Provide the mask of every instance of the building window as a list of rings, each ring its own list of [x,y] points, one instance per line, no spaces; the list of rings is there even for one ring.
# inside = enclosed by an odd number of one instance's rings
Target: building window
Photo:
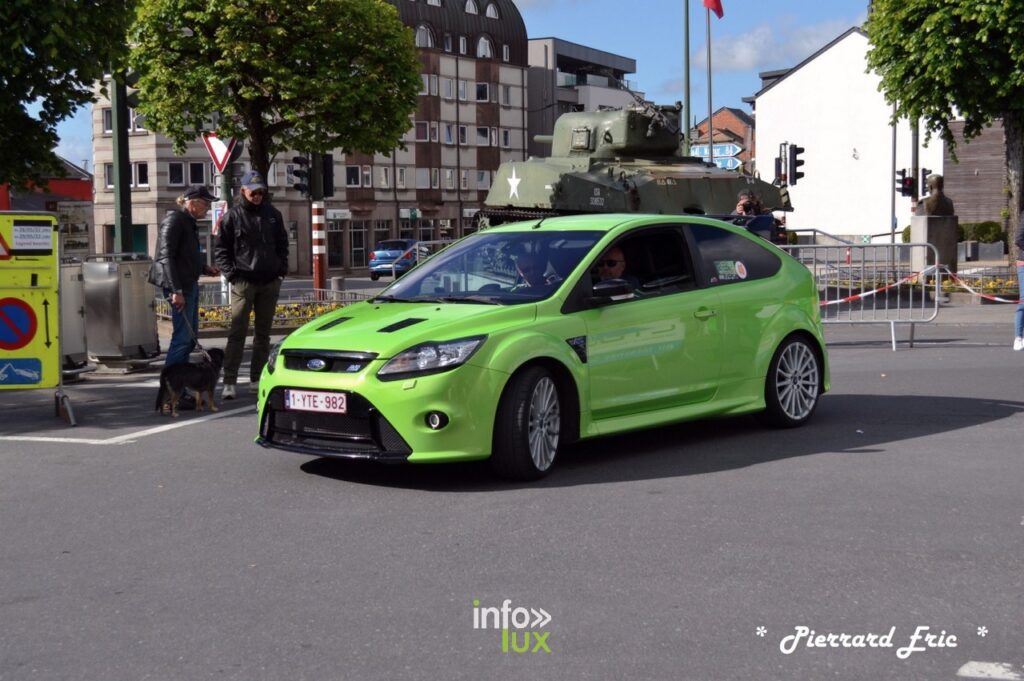
[[[104,133],[112,133],[113,130],[112,125],[112,108],[105,108],[101,110],[102,122],[102,128]]]
[[[511,106],[511,86],[506,84],[501,86],[501,104],[505,106]]]
[[[415,121],[415,141],[428,141],[428,123],[425,121]]]
[[[444,171],[445,183],[445,188],[448,190],[454,190],[455,186],[455,170],[447,167]]]
[[[439,168],[430,168],[431,184],[431,188],[436,189],[440,188],[439,172]]]
[[[360,186],[360,178],[361,170],[359,166],[354,166],[350,165],[346,167],[346,187],[351,187],[355,188]]]
[[[129,109],[129,129],[135,131],[144,132],[146,131],[145,124],[145,116],[133,109]]]
[[[427,4],[433,6],[438,6],[438,7],[442,6],[441,0],[427,0]]]
[[[464,190],[468,189],[468,170],[460,170],[460,188]]]
[[[476,55],[477,58],[490,58],[494,57],[492,44],[489,38],[485,36],[481,36],[477,42]]]
[[[468,127],[464,125],[460,125],[458,128],[459,145],[468,145]]]
[[[148,163],[144,162],[132,163],[133,177],[132,187],[149,187],[148,168]]]
[[[416,189],[430,189],[430,168],[416,168]]]
[[[380,182],[379,186],[386,189],[390,187],[390,180],[391,168],[384,166],[380,168]]]
[[[279,184],[276,169],[276,162],[272,162],[269,166],[267,173],[266,179],[267,185],[271,187],[275,187],[279,186]]]
[[[370,165],[362,166],[362,186],[368,188],[372,187],[372,169]]]
[[[462,79],[458,80],[458,99],[462,101],[467,101],[467,81]]]
[[[450,100],[455,98],[455,81],[451,78],[442,78],[442,96],[446,99]]]
[[[168,186],[182,186],[185,184],[184,179],[184,163],[180,162],[170,162],[168,165]]]
[[[511,131],[507,129],[501,129],[501,146],[505,148],[511,148]]]
[[[468,48],[468,41],[466,36],[459,36],[459,54],[467,54]]]
[[[476,89],[476,102],[485,102],[489,101],[489,83],[476,83],[475,87]]]
[[[465,12],[469,14],[479,14],[478,6],[474,0],[466,0],[465,8]]]
[[[433,33],[429,27],[425,25],[421,25],[417,27],[415,37],[415,43],[416,47],[429,48],[433,48],[435,43]]]
[[[477,170],[477,188],[480,190],[484,190],[489,189],[490,185],[490,171],[484,170]]]
[[[486,17],[494,19],[500,19],[500,15],[496,4],[492,2],[486,7],[485,14]]]
[[[489,146],[489,133],[487,127],[476,127],[476,146]]]
[[[438,122],[430,122],[429,126],[430,130],[430,141],[435,143],[438,142]]]
[[[429,78],[428,74],[421,74],[421,88],[418,93],[420,95],[427,95],[429,91],[428,89],[429,85],[428,84]]]
[[[189,162],[189,184],[195,184],[206,185],[206,163],[202,162]]]
[[[431,74],[429,79],[430,81],[429,85],[430,95],[434,96],[438,96],[438,75]]]
[[[504,62],[510,62],[510,45],[506,44],[503,44],[502,49],[502,58]]]
[[[445,33],[443,37],[443,44],[445,52],[452,52],[453,48],[452,35],[449,33]]]
[[[448,123],[444,123],[444,144],[450,145],[454,144],[454,124]]]
[[[490,146],[497,147],[498,145],[498,133],[497,128],[491,126],[490,131],[490,137],[489,142]]]
[[[149,187],[148,166],[148,162],[131,163],[129,179],[129,186],[133,188],[139,187],[144,188]],[[105,184],[106,188],[110,189],[114,187],[114,163],[105,163],[104,168]]]
[[[397,168],[396,183],[396,188],[401,189],[406,189],[406,170],[403,166],[399,168]]]

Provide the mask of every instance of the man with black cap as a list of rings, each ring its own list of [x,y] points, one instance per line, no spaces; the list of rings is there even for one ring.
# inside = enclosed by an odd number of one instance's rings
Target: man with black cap
[[[201,252],[197,221],[205,217],[215,197],[202,185],[188,186],[177,202],[180,209],[169,210],[160,225],[154,261],[150,269],[148,281],[161,288],[171,304],[172,334],[165,360],[165,367],[188,362],[191,351],[196,346],[195,333],[198,327],[198,280],[201,274],[216,275],[217,269],[206,266]],[[179,409],[194,408],[194,398],[186,395],[179,404]]]
[[[261,173],[251,169],[243,176],[240,201],[222,218],[215,244],[215,260],[222,273],[232,284],[231,300],[232,320],[225,352],[223,399],[233,399],[236,395],[236,383],[248,330],[250,311],[254,312],[254,335],[250,374],[251,383],[256,384],[269,355],[271,327],[283,277],[288,273],[288,239],[281,213],[271,205],[266,197],[267,185]]]

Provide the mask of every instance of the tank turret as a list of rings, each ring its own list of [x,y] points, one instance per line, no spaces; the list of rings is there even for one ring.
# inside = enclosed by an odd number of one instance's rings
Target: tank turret
[[[749,175],[723,169],[683,153],[679,128],[680,106],[655,106],[637,98],[638,102],[621,109],[568,113],[559,117],[550,136],[536,136],[534,140],[551,143],[551,156],[503,163],[496,172],[479,219],[481,227],[548,215],[606,212],[729,215],[734,210],[740,190],[753,190],[767,210],[792,210],[786,188],[775,186]]]

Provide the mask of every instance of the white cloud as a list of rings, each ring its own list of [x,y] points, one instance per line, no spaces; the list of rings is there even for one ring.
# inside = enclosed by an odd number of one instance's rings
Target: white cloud
[[[712,68],[714,72],[737,72],[770,70],[795,66],[853,26],[858,25],[862,19],[849,20],[839,19],[808,25],[797,25],[791,17],[779,17],[772,25],[762,23],[743,35],[712,35]],[[691,53],[691,67],[697,69],[706,68],[706,46],[702,45]]]

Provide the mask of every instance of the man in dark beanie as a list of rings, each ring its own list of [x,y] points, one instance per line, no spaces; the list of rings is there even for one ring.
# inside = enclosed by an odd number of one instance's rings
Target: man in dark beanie
[[[288,271],[288,239],[281,213],[268,202],[266,183],[261,173],[251,170],[243,175],[240,200],[221,220],[215,246],[215,260],[222,273],[232,285],[231,294],[232,320],[225,352],[223,399],[233,399],[236,395],[236,384],[249,324],[250,311],[254,312],[254,337],[249,379],[256,385],[269,356],[271,331],[282,280]]]

